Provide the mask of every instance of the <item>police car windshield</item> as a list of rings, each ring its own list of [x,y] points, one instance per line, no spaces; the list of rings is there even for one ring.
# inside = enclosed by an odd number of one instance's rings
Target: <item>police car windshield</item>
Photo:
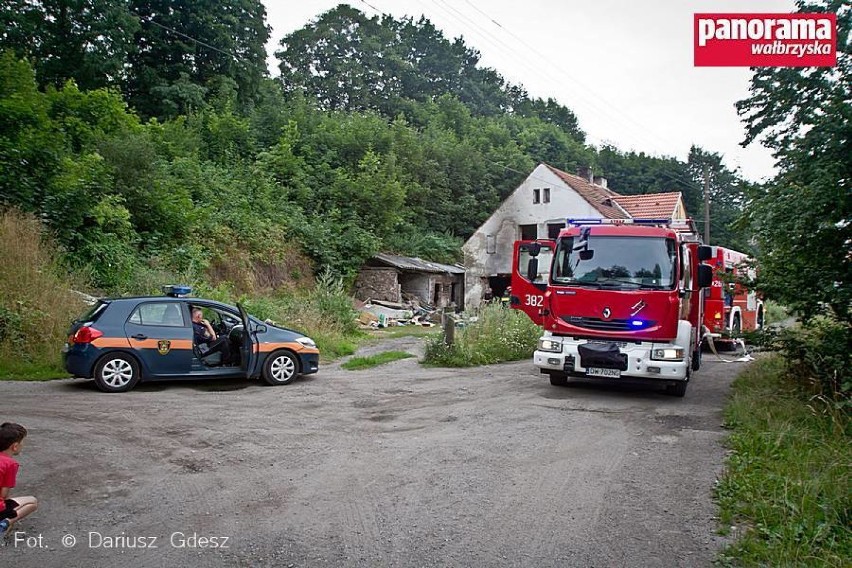
[[[592,236],[585,240],[575,237],[564,238],[560,240],[553,263],[551,278],[554,284],[631,289],[672,289],[675,285],[677,249],[673,239],[641,237]]]

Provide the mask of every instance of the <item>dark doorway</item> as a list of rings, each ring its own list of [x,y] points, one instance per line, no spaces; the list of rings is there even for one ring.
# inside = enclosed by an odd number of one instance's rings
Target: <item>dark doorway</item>
[[[495,299],[503,296],[511,283],[511,279],[510,275],[496,275],[488,278],[489,286],[491,287],[493,296]]]

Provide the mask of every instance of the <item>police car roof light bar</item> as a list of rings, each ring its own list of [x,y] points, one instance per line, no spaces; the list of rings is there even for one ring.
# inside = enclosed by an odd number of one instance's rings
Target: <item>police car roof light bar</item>
[[[192,287],[185,285],[164,285],[162,288],[165,295],[171,297],[182,297],[190,295],[192,292]]]

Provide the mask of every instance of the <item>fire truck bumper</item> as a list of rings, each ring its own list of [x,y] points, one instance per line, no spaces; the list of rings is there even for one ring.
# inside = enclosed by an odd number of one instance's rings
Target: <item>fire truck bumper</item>
[[[608,379],[631,378],[667,381],[686,380],[689,363],[689,354],[675,344],[644,342],[640,343],[576,340],[571,338],[545,337],[539,343],[539,349],[534,352],[534,363],[543,373]],[[547,350],[541,349],[543,342]]]

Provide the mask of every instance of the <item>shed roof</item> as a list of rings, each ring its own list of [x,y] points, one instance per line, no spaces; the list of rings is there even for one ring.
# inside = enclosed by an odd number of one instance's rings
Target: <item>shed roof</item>
[[[450,265],[426,261],[416,257],[407,257],[383,253],[378,253],[372,259],[402,270],[421,272],[436,273],[464,274],[466,270],[462,267],[457,265]]]

